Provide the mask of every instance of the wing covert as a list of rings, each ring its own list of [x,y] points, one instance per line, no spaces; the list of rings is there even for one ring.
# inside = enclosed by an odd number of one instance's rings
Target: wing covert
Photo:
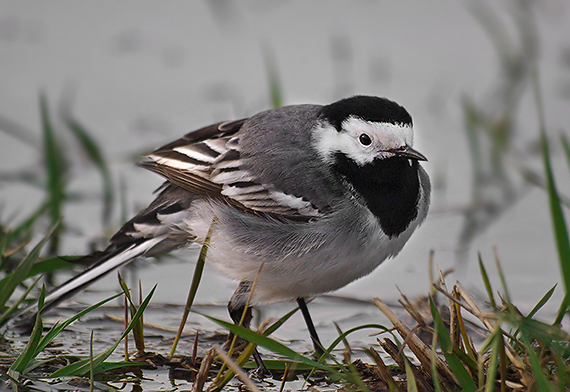
[[[162,147],[145,156],[147,159],[139,165],[163,176],[170,182],[199,196],[222,200],[247,212],[265,214],[297,220],[307,220],[319,216],[321,212],[308,201],[277,189],[274,184],[262,182],[247,169],[240,151],[239,139],[248,118],[227,122],[214,124],[186,134],[181,138]]]

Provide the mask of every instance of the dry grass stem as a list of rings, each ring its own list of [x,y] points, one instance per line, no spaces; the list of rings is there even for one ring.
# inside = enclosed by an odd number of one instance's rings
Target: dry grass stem
[[[254,291],[259,277],[266,261],[266,259],[264,259],[261,264],[258,270],[251,287],[245,306],[239,325],[242,326],[243,322],[245,319],[247,311],[249,308]]]
[[[452,301],[448,299],[448,304],[450,312],[450,333],[451,341],[453,346],[461,348],[461,328],[459,324],[461,318],[459,305]],[[459,296],[456,286],[454,286],[451,295],[456,298]]]
[[[402,392],[403,391],[397,381],[395,381],[390,371],[385,364],[381,357],[376,351],[373,347],[370,347],[368,352],[376,364],[375,373],[390,391]]]
[[[473,297],[458,283],[456,286],[460,296],[471,307],[473,315],[479,318],[489,331],[493,331],[495,326],[489,321],[489,317],[486,317],[486,314],[482,311],[477,303]],[[511,346],[507,345],[506,348],[506,354],[509,359],[513,364],[519,371],[521,377],[526,378],[526,374],[523,370],[525,366],[520,357],[519,357]]]
[[[403,300],[398,301],[402,306],[415,321],[423,328],[427,330],[432,330],[427,324],[423,316],[414,306],[404,294],[398,289]]]
[[[432,357],[432,348],[427,345],[405,325],[393,311],[384,303],[379,298],[374,298],[373,302],[390,320],[394,325],[402,337],[408,342],[408,346],[420,362],[425,369],[431,369]],[[453,373],[442,359],[436,356],[435,359],[435,364],[437,369],[445,379],[453,380],[454,384],[458,384],[458,381]]]
[[[196,332],[193,346],[192,355],[191,361],[192,367],[195,367],[197,362],[198,340],[199,342],[199,332],[197,329]]]
[[[208,378],[208,374],[210,370],[211,366],[216,355],[216,351],[214,349],[210,349],[204,357],[203,357],[200,368],[196,376],[192,390],[192,392],[202,392],[205,384]]]
[[[215,346],[214,349],[219,357],[228,368],[232,370],[237,377],[245,384],[250,391],[257,392],[261,392],[260,390],[247,375],[242,368],[237,365],[219,346]]]
[[[290,366],[291,365],[287,364],[284,371],[282,378],[282,383],[281,381],[280,387],[278,392],[283,392],[284,390],[285,384],[289,375],[290,367]]]
[[[432,377],[431,376],[427,369],[422,366],[418,367],[413,364],[407,359],[405,357],[401,351],[390,339],[386,339],[382,342],[378,341],[383,348],[388,353],[401,369],[406,369],[406,361],[408,361],[408,365],[412,372],[419,390],[427,392],[434,392]]]
[[[343,351],[343,359],[344,363],[350,363],[351,361],[352,348],[351,348],[350,344],[346,338],[343,338],[342,340],[344,348]],[[339,336],[340,336],[344,333],[343,332],[337,323],[333,321],[333,324]]]

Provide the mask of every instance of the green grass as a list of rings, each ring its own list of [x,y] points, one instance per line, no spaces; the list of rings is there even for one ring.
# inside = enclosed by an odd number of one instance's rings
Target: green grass
[[[26,290],[24,294],[8,307],[9,301],[15,293],[18,287],[22,285],[22,282],[28,278],[30,272],[37,261],[41,250],[57,229],[59,222],[56,223],[47,234],[17,266],[14,270],[10,271],[1,281],[2,285],[0,289],[0,325],[4,324],[11,315],[17,311],[17,307],[25,300],[27,296],[37,283],[37,278]]]
[[[217,220],[216,216],[214,218],[204,240],[195,269],[188,296],[178,331],[175,338],[169,355],[173,356],[176,350],[180,338],[187,320],[190,311],[198,290],[199,284],[200,283],[205,263],[206,256],[210,245],[210,240],[214,230]]]
[[[99,373],[105,370],[108,370],[110,366],[117,367],[134,366],[138,363],[128,362],[113,363],[113,365],[105,364],[105,360],[115,351],[121,341],[126,338],[130,331],[140,324],[138,322],[143,316],[144,311],[148,305],[156,289],[156,284],[141,304],[136,309],[130,322],[117,341],[107,349],[93,358],[88,358],[70,364],[58,370],[50,375],[50,377],[71,376],[71,375],[82,376],[88,375],[92,367],[95,373]]]
[[[547,187],[549,204],[554,236],[557,248],[558,255],[562,278],[565,288],[565,299],[556,321],[558,324],[562,319],[563,315],[567,310],[570,303],[570,239],[568,231],[561,201],[557,188],[552,168],[549,145],[544,115],[538,72],[536,70],[533,74],[533,94],[535,98],[539,121],[539,129],[542,155]],[[562,135],[562,145],[566,154],[570,166],[570,156],[568,146],[566,139]]]
[[[62,211],[64,200],[66,196],[66,180],[68,168],[67,160],[61,145],[55,133],[48,106],[48,102],[43,94],[40,98],[41,118],[41,122],[43,131],[44,149],[44,163],[46,170],[46,193],[48,210],[52,225],[62,220]],[[62,222],[51,236],[49,254],[54,255],[59,252],[60,235],[64,227]]]
[[[107,223],[114,194],[111,178],[101,150],[91,136],[67,110],[64,114],[63,129],[57,128],[46,95],[40,94],[40,125],[43,138],[43,160],[45,171],[31,183],[44,183],[44,201],[26,218],[22,222],[15,225],[7,222],[0,222],[0,266],[3,272],[0,276],[0,327],[33,290],[39,276],[73,266],[74,257],[60,255],[60,238],[66,229],[62,213],[65,203],[69,202],[67,195],[67,187],[71,170],[71,160],[64,146],[64,132],[74,136],[82,147],[88,159],[93,162],[103,177],[103,219]],[[46,217],[51,221],[52,227],[49,232],[29,253],[25,253],[26,246],[36,238],[37,222]],[[26,292],[17,300],[11,297],[22,287]],[[21,132],[20,128],[14,127],[12,134]],[[26,177],[22,182],[29,183]]]
[[[38,305],[35,324],[26,348],[11,367],[11,370],[24,374],[28,372],[31,368],[35,359],[59,334],[73,322],[94,310],[118,297],[120,294],[114,295],[87,308],[79,312],[75,315],[63,322],[56,322],[50,329],[47,334],[42,337],[43,324],[41,315],[40,313],[43,307],[43,299],[46,288],[43,288],[38,301]]]

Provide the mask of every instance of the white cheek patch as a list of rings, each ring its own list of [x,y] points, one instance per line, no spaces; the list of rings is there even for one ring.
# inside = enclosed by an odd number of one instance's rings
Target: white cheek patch
[[[356,117],[350,117],[342,123],[343,132],[338,132],[336,128],[326,123],[321,123],[315,128],[313,136],[313,142],[316,149],[323,160],[328,163],[333,163],[335,153],[339,152],[343,153],[359,165],[364,165],[370,163],[377,158],[386,158],[394,155],[386,151],[407,146],[411,147],[413,144],[413,130],[410,125],[402,124],[380,123],[368,122]],[[364,133],[368,134],[372,140],[372,144],[365,146],[359,142],[359,136]]]
[[[345,132],[339,132],[332,126],[323,122],[317,126],[313,134],[314,145],[320,156],[326,163],[333,163],[335,152],[342,152],[351,157],[353,156],[362,154],[361,149],[357,146],[353,137]]]

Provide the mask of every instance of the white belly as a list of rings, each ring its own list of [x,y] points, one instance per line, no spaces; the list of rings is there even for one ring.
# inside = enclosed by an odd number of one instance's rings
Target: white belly
[[[365,209],[354,203],[347,204],[337,212],[310,222],[287,222],[271,220],[237,211],[229,206],[202,202],[192,210],[197,212],[185,223],[202,240],[215,214],[218,218],[207,257],[207,262],[229,278],[252,281],[259,275],[252,299],[252,305],[281,301],[316,295],[336,290],[371,272],[384,260],[397,254],[402,248],[423,217],[414,221],[407,230],[397,237],[389,239],[382,231],[375,217]]]

